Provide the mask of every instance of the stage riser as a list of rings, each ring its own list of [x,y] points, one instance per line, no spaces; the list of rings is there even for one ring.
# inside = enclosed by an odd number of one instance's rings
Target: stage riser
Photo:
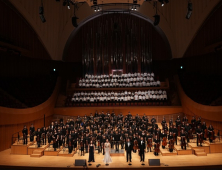
[[[30,148],[29,146],[28,151],[28,155],[34,154],[33,153],[35,150],[37,151],[40,151],[41,152],[45,150],[46,147],[47,149],[48,145],[47,145],[43,148],[38,148],[34,147],[36,148]]]
[[[222,143],[210,143],[207,141],[208,142],[204,142],[210,145],[210,153],[222,153]]]
[[[180,155],[192,155],[193,154],[193,150],[180,150],[182,151],[177,151],[177,154]]]
[[[60,152],[56,151],[44,151],[44,156],[58,156],[58,153]]]
[[[25,155],[27,155],[28,151],[27,153],[27,146],[11,146],[11,154]]]

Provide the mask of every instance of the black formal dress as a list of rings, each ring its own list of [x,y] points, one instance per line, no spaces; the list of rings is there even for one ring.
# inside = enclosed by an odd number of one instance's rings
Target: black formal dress
[[[88,162],[95,162],[94,157],[94,145],[89,144],[91,145],[87,146],[89,147],[89,158]]]
[[[126,142],[125,145],[126,156],[127,162],[130,161],[131,163],[131,154],[133,147],[132,148],[132,143],[130,142]]]

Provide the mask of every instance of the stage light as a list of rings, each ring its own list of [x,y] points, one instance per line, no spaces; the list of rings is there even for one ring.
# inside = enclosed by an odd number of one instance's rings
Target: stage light
[[[42,23],[46,22],[46,20],[43,14],[42,15],[41,13],[40,18],[42,22]]]
[[[94,12],[96,12],[96,6],[94,9]]]
[[[98,7],[97,11],[100,11],[100,8]]]
[[[67,2],[66,0],[63,1],[63,6],[66,6]]]
[[[79,18],[75,16],[73,17],[72,18],[72,24],[74,27],[78,27],[77,20],[78,18],[79,20]]]
[[[164,4],[163,1],[161,5],[163,8]]]
[[[133,10],[134,9],[132,5],[131,10]]]
[[[137,9],[135,5],[134,9],[136,12]]]
[[[191,2],[189,2],[188,5],[187,9],[188,11],[187,12],[186,19],[189,19],[190,18],[192,13],[193,7]]]
[[[93,0],[93,4],[96,5],[97,5],[97,0]]]
[[[160,15],[157,14],[153,16],[154,18],[154,26],[158,25],[160,21]]]
[[[68,1],[67,8],[70,9],[70,3]]]
[[[54,67],[53,71],[55,72],[56,70]]]
[[[42,15],[43,15],[44,11],[44,10],[43,6],[40,6],[39,9],[39,14]]]
[[[183,66],[180,66],[180,69],[183,69]]]

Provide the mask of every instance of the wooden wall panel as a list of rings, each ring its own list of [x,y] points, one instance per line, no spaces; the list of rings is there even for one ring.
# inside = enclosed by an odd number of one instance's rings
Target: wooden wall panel
[[[0,21],[1,25],[0,30],[0,41],[13,45],[17,47],[20,47],[29,51],[30,51],[29,57],[35,58],[50,59],[51,59],[49,55],[45,49],[37,34],[36,33],[23,17],[14,8],[7,3],[6,3],[1,0],[0,3],[0,12],[1,10]]]
[[[1,135],[0,141],[1,145],[0,146],[0,151],[8,148],[11,146],[12,134],[22,130],[25,124],[29,129],[31,123],[33,123],[35,127],[42,127],[44,126],[43,122],[44,118],[44,114],[46,117],[46,125],[47,127],[50,123],[50,119],[51,120],[54,113],[54,108],[60,88],[61,80],[62,79],[58,78],[57,83],[52,95],[51,95],[49,99],[42,104],[38,106],[32,108],[22,109],[14,109],[10,108],[0,107],[0,137]],[[21,131],[20,134],[21,136]]]
[[[200,29],[195,37],[184,55],[184,57],[198,56],[199,55],[206,53],[214,52],[214,48],[220,45],[222,45],[222,5],[218,5],[218,6],[214,13],[208,17],[208,18]]]
[[[190,99],[184,92],[180,84],[178,76],[175,76],[175,79],[177,87],[181,102],[183,110],[184,113],[189,116],[189,120],[191,120],[192,116],[195,116],[197,120],[198,117],[202,117],[202,121],[206,121],[207,125],[211,124],[217,129],[218,129],[222,130],[222,106],[208,106],[199,104]]]
[[[124,115],[128,114],[128,112],[135,116],[136,114],[143,115],[145,112],[145,114],[150,116],[155,115],[166,115],[178,113],[182,112],[182,107],[178,106],[179,107],[160,107],[162,106],[156,107],[141,107],[137,106],[139,107],[78,107],[60,108],[56,108],[54,109],[54,113],[57,115],[76,116],[80,116],[89,115],[89,113],[95,113],[96,109],[99,113],[100,112],[104,111],[104,113],[108,111],[110,112],[114,111],[117,114],[121,113]]]

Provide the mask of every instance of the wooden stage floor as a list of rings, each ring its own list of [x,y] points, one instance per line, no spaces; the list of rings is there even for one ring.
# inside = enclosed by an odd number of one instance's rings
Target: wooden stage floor
[[[132,165],[130,166],[127,164],[125,156],[112,156],[112,160],[113,162],[108,165],[110,166],[105,166],[105,163],[103,163],[103,155],[96,153],[95,156],[95,162],[92,163],[92,166],[88,166],[89,169],[94,168],[96,169],[96,165],[101,164],[98,169],[102,169],[106,168],[110,169],[115,168],[126,169],[130,168],[131,169],[141,168],[152,169],[150,168],[159,169],[222,169],[222,153],[217,153],[209,154],[206,156],[184,155],[180,155],[164,156],[160,155],[158,156],[154,156],[153,152],[149,152],[145,154],[145,166],[141,165],[140,159],[137,153],[132,153]],[[0,152],[0,169],[41,169],[61,169],[80,168],[84,167],[78,167],[74,166],[75,159],[86,159],[88,162],[88,152],[84,156],[80,156],[77,152],[73,157],[51,156],[43,156],[39,158],[31,157],[28,155],[16,155],[10,154],[11,149],[7,149],[7,150]],[[156,167],[150,166],[148,164],[148,159],[160,159],[160,166]]]

